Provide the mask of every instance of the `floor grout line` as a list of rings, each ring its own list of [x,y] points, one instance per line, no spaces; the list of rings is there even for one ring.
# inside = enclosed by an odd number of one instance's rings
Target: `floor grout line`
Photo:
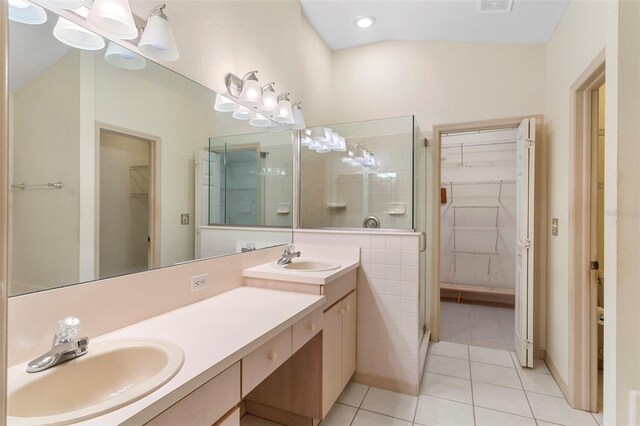
[[[467,349],[469,357],[468,365],[469,365],[470,388],[471,392],[472,410],[473,423],[474,425],[476,424],[475,403],[473,387],[473,379],[471,371],[471,359],[470,346],[467,346]]]
[[[533,409],[530,402],[526,389],[524,388],[524,384],[520,375],[520,373],[516,367],[516,371],[518,379],[519,380],[521,385],[528,405],[533,419],[534,419],[535,423],[538,424],[538,422]],[[511,355],[510,353],[510,358],[512,359],[512,363],[513,363],[515,367],[515,361]]]

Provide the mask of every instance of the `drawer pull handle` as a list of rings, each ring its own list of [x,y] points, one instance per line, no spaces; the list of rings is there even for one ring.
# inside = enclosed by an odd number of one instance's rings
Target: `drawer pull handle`
[[[271,352],[270,354],[269,352],[268,358],[272,363],[276,363],[278,358],[278,356],[277,352]]]
[[[315,331],[316,327],[315,323],[309,323],[307,327],[309,331]]]
[[[340,315],[343,315],[345,312],[345,308],[342,308],[338,311]]]

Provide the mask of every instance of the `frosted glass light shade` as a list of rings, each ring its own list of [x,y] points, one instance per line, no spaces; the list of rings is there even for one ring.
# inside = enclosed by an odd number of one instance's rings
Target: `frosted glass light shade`
[[[256,113],[254,117],[255,118],[250,119],[249,124],[256,127],[265,127],[269,126],[272,122],[270,119],[263,115],[258,113]]]
[[[151,15],[148,20],[138,45],[140,51],[151,58],[164,61],[176,61],[179,57],[179,53],[172,29],[167,19],[157,15]]]
[[[262,95],[262,104],[259,108],[259,110],[265,113],[272,115],[276,114],[278,111],[278,105],[277,96],[275,92],[271,91],[265,91]]]
[[[285,124],[293,124],[293,114],[291,104],[291,102],[285,99],[279,101],[278,108],[278,112],[275,118],[281,122]]]
[[[130,40],[138,37],[138,31],[135,24],[128,0],[95,0],[88,16],[88,22],[97,28],[103,30],[116,38]]]
[[[108,47],[105,53],[105,60],[111,64],[119,68],[129,70],[139,70],[145,68],[146,64],[146,59],[139,55],[113,42],[109,42]]]
[[[82,5],[82,0],[48,0],[46,5],[50,5],[53,8],[72,10],[80,8]]]
[[[252,107],[257,107],[261,106],[262,100],[262,90],[258,81],[254,80],[246,80],[243,85],[241,92],[239,96],[239,100],[245,104]]]
[[[229,98],[221,94],[216,94],[214,109],[220,112],[232,112],[236,110],[237,103]]]
[[[301,145],[304,146],[309,146],[313,144],[314,144],[314,142],[310,137],[305,135],[301,139]]]
[[[64,18],[59,17],[56,25],[53,30],[53,34],[56,39],[65,44],[72,47],[83,50],[101,50],[105,45],[104,39],[91,31]]]
[[[240,120],[249,120],[255,117],[255,112],[246,107],[242,105],[237,104],[237,107],[233,113],[233,118]]]
[[[310,135],[313,140],[321,143],[325,143],[327,140],[327,135],[324,127],[313,127],[311,130],[311,135]]]
[[[319,148],[316,149],[316,152],[322,154],[326,153],[331,152],[331,148],[328,147],[323,145]]]
[[[47,20],[47,15],[44,9],[37,5],[21,0],[10,0],[8,3],[8,16],[10,20],[24,24],[37,25],[45,23]]]
[[[306,126],[303,111],[299,106],[296,106],[293,110],[293,123],[291,126],[292,129],[295,129],[300,130],[305,128]]]

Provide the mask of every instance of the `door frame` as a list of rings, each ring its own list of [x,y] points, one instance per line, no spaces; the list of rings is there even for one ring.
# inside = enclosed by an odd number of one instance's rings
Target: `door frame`
[[[597,325],[595,316],[597,304],[597,286],[592,285],[591,273],[589,264],[595,251],[592,240],[592,226],[594,219],[592,198],[593,188],[593,181],[592,177],[594,156],[592,156],[593,142],[597,143],[597,134],[593,136],[593,103],[592,92],[601,86],[605,81],[605,54],[604,49],[585,70],[571,87],[571,120],[569,190],[569,222],[568,226],[569,244],[569,296],[569,352],[568,403],[575,408],[590,411],[597,410]]]
[[[95,145],[95,177],[94,186],[96,195],[94,200],[95,212],[94,241],[94,270],[97,277],[99,273],[99,254],[100,242],[99,237],[100,207],[99,203],[100,197],[100,136],[102,131],[143,140],[149,143],[150,149],[149,158],[150,164],[149,173],[149,228],[151,241],[148,254],[148,269],[160,268],[161,240],[160,175],[160,157],[161,137],[102,122],[96,122]]]
[[[547,224],[547,197],[546,148],[543,130],[543,115],[537,114],[507,118],[445,124],[438,124],[433,126],[433,165],[431,175],[432,186],[426,190],[439,195],[441,184],[441,151],[442,135],[448,133],[481,130],[494,130],[512,127],[518,127],[523,119],[536,118],[536,155],[541,161],[536,161],[535,180],[535,198],[534,289],[534,358],[544,358],[544,351],[546,339],[546,252],[547,242],[545,229]],[[431,279],[432,285],[430,322],[431,326],[431,341],[438,342],[440,337],[440,208],[439,197],[435,197],[437,201],[432,204],[430,212],[433,237],[433,251],[431,257],[432,264]]]

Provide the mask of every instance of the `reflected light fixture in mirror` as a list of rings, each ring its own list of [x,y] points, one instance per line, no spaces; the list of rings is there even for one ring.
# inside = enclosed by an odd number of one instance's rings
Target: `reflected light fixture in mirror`
[[[164,61],[176,61],[179,57],[179,53],[172,28],[168,21],[168,16],[163,12],[167,5],[163,4],[156,7],[150,12],[138,46],[141,52],[153,59]]]
[[[262,114],[256,113],[254,117],[250,120],[249,124],[256,127],[267,127],[271,125],[272,121],[268,118]]]
[[[130,40],[134,39],[138,37],[138,33],[130,7],[128,0],[95,0],[87,19],[89,23],[97,28],[106,32],[115,38]]]
[[[43,8],[28,1],[24,0],[9,0],[8,5],[9,19],[13,21],[25,24],[35,25],[44,24],[47,20],[47,14]]]
[[[81,26],[74,23],[60,16],[53,30],[53,34],[56,39],[65,44],[72,47],[83,50],[100,50],[104,48],[105,42],[103,38]]]
[[[115,43],[110,41],[104,56],[106,61],[112,65],[125,70],[139,70],[145,68],[146,64],[146,59],[143,57]]]
[[[234,112],[233,113],[233,118],[240,120],[248,120],[252,119],[255,115],[255,113],[247,107],[236,103],[236,107]]]
[[[237,103],[228,97],[220,94],[216,94],[216,98],[214,108],[216,111],[223,112],[231,112],[235,111]]]

